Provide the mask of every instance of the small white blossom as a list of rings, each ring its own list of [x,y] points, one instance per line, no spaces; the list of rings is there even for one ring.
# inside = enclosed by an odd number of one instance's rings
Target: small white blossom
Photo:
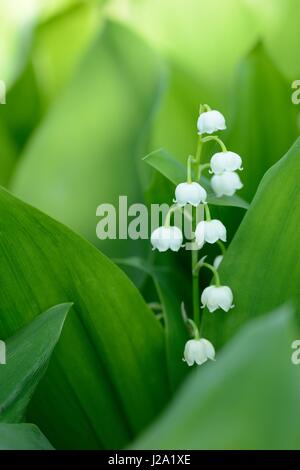
[[[200,114],[200,115],[197,122],[198,133],[201,134],[211,134],[219,130],[224,130],[226,129],[226,125],[224,116],[218,111],[214,110],[212,110],[205,112]]]
[[[181,206],[184,206],[189,203],[194,206],[198,206],[201,203],[205,202],[207,197],[206,190],[199,184],[195,182],[190,183],[181,183],[176,187],[175,192],[175,198],[174,202]]]
[[[211,180],[211,186],[217,197],[226,196],[233,196],[235,192],[243,187],[243,185],[237,173],[233,172],[225,172],[220,174],[214,175]]]
[[[210,286],[205,288],[203,292],[201,297],[202,307],[207,307],[210,312],[213,312],[219,308],[220,308],[227,312],[234,307],[233,302],[233,294],[231,290],[228,286]]]
[[[231,172],[242,169],[242,161],[241,157],[237,154],[228,150],[227,152],[220,152],[213,155],[211,159],[210,164],[212,172],[216,174],[220,174],[227,171]]]
[[[218,269],[223,259],[223,255],[218,255],[215,259],[213,263],[213,267],[216,269]]]
[[[173,226],[171,227],[159,227],[152,232],[151,237],[151,242],[153,246],[153,249],[157,249],[161,252],[167,251],[169,248],[173,251],[178,251],[182,245],[183,239],[182,231],[178,228]]]
[[[207,361],[208,359],[213,360],[215,359],[215,351],[214,347],[211,342],[203,338],[201,339],[193,339],[188,341],[185,345],[184,352],[184,356],[183,360],[191,367],[195,362],[197,365],[201,365]]]
[[[209,221],[202,221],[198,223],[196,228],[195,233],[196,242],[199,248],[202,248],[205,242],[212,244],[219,240],[226,242],[227,235],[226,228],[221,221],[214,219]]]

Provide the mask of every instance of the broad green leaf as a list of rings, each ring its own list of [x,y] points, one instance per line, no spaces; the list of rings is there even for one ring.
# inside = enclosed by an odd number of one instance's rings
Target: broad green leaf
[[[0,318],[0,329],[2,336],[7,337],[51,305],[72,301],[74,306],[66,322],[61,338],[54,352],[48,369],[30,405],[28,418],[40,426],[57,448],[120,448],[139,432],[161,411],[169,396],[163,329],[147,306],[136,288],[118,268],[96,249],[64,226],[15,198],[10,193],[0,189]]]
[[[0,450],[54,450],[52,446],[47,439],[35,425],[31,424],[6,424],[0,423]]]
[[[20,422],[24,416],[28,403],[38,383],[43,375],[48,364],[49,359],[58,340],[67,314],[72,304],[62,304],[53,307],[41,315],[37,316],[35,320],[23,328],[6,341],[6,364],[0,367],[0,422]]]
[[[186,181],[186,167],[181,163],[176,160],[167,152],[163,149],[161,149],[151,153],[144,158],[144,161],[162,174],[175,185],[180,183]],[[248,204],[238,196],[229,197],[223,196],[225,197],[218,198],[212,193],[208,179],[202,177],[201,183],[208,193],[208,202],[213,205],[232,206],[248,209]]]
[[[46,118],[33,137],[23,157],[12,185],[13,191],[22,198],[75,229],[110,255],[114,257],[143,253],[143,243],[129,240],[98,240],[95,235],[96,209],[101,203],[111,203],[118,209],[119,195],[126,195],[129,203],[142,201],[136,158],[144,154],[142,149],[146,130],[159,93],[162,75],[161,61],[143,41],[123,26],[108,22],[82,62],[70,84],[51,109]]]
[[[299,280],[300,276],[300,266],[298,262],[300,227],[299,223],[300,209],[299,177],[300,173],[300,140],[299,138],[285,156],[267,172],[262,181],[255,197],[220,267],[221,284],[230,286],[234,294],[235,308],[227,313],[221,311],[213,315],[206,312],[204,330],[206,335],[212,338],[218,345],[224,343],[240,326],[251,318],[269,311],[290,300],[295,301],[300,308]]]
[[[229,125],[232,132],[229,138],[228,147],[242,156],[244,170],[241,174],[244,187],[239,193],[248,200],[251,200],[263,175],[287,150],[299,134],[297,126],[297,107],[291,103],[291,85],[285,81],[283,77],[273,64],[262,46],[258,45],[240,65],[237,75],[233,98],[233,115]]]
[[[165,267],[153,265],[140,258],[117,259],[117,263],[121,266],[129,266],[146,273],[152,278],[162,308],[162,312],[165,325],[166,349],[169,376],[172,389],[175,390],[187,374],[187,369],[182,361],[184,346],[188,338],[188,333],[184,324],[181,311],[181,304],[185,299],[185,291],[186,283],[183,275],[178,269],[176,272],[176,266],[169,258],[166,262],[166,257],[164,257],[165,263]]]
[[[284,307],[279,310],[246,326],[217,356],[216,362],[210,362],[198,368],[186,382],[162,417],[131,447],[135,449],[217,449],[300,449],[299,412],[299,395],[300,391],[299,368],[291,363],[292,350],[291,345],[297,335],[291,308]]]

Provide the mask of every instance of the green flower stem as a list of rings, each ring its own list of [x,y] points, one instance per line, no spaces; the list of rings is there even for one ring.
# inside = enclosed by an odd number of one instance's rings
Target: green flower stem
[[[199,294],[200,296],[199,289],[199,270],[194,271],[198,263],[198,250],[196,249],[197,250],[192,250],[192,280],[193,302],[193,315],[194,321],[198,328],[200,328],[200,309]]]
[[[206,267],[208,269],[213,273],[217,287],[220,287],[221,285],[219,274],[217,270],[211,265],[209,263],[203,262],[201,259],[196,265],[193,271],[193,275],[197,275],[202,267]]]
[[[221,240],[218,240],[217,243],[219,245],[222,255],[225,255],[226,251],[226,248],[224,244]]]
[[[204,111],[201,112],[207,111],[211,111],[211,107],[209,105],[205,104],[201,106],[203,107],[202,108]]]
[[[192,164],[195,163],[196,163],[196,161],[192,155],[190,155],[187,160],[187,181],[188,183],[192,183]]]
[[[211,141],[216,141],[220,146],[222,150],[222,152],[227,152],[227,149],[224,143],[219,137],[215,136],[210,136],[203,138],[202,141],[204,143]]]
[[[206,219],[206,221],[211,221],[211,216],[208,204],[206,204],[208,203],[204,204],[205,213]]]
[[[182,209],[182,207],[176,204],[172,206],[171,207],[168,212],[165,219],[164,223],[164,227],[170,227],[170,223],[172,214],[176,211]]]
[[[195,339],[200,339],[199,329],[198,328],[194,321],[190,319],[187,319],[186,324],[191,328],[192,336]]]

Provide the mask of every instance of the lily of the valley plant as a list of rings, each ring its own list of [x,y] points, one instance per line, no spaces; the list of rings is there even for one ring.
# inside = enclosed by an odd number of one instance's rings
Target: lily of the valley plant
[[[208,105],[201,105],[197,124],[198,132],[198,143],[195,155],[187,157],[187,180],[177,185],[175,192],[174,206],[170,209],[165,220],[164,225],[154,230],[151,236],[152,247],[162,252],[168,250],[177,251],[182,247],[183,239],[182,231],[177,227],[170,225],[171,214],[189,204],[194,208],[203,205],[205,214],[204,219],[197,223],[193,231],[192,260],[193,318],[189,318],[185,311],[184,304],[182,308],[183,317],[192,337],[185,345],[183,359],[190,367],[194,364],[201,365],[209,359],[215,360],[215,348],[210,341],[202,337],[202,309],[206,307],[211,313],[219,309],[227,312],[234,307],[232,289],[228,286],[222,285],[218,270],[225,251],[224,243],[227,237],[226,228],[220,220],[212,219],[207,201],[207,193],[200,183],[202,171],[208,168],[213,175],[211,179],[211,186],[217,197],[226,196],[233,196],[238,189],[243,187],[237,171],[242,170],[242,161],[239,155],[228,150],[222,140],[214,133],[226,129],[226,124],[224,116],[216,110],[211,110]],[[213,244],[218,243],[222,252],[211,265],[205,261],[206,257],[199,258],[199,251],[204,247],[205,243]],[[220,147],[221,151],[213,155],[209,164],[201,164],[201,158],[203,146],[210,141],[216,141]],[[199,273],[201,268],[208,268],[213,274],[213,284],[205,288],[200,297],[199,289]],[[200,298],[202,305],[200,308]]]

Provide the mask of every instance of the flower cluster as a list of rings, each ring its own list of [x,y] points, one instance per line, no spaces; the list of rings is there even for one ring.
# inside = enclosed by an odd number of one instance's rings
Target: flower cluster
[[[206,267],[212,271],[214,278],[214,284],[204,289],[201,296],[202,308],[206,307],[211,312],[221,309],[227,313],[233,306],[233,294],[231,288],[221,284],[218,269],[222,261],[225,250],[223,243],[227,238],[226,228],[220,220],[212,219],[210,214],[207,191],[200,183],[201,173],[207,167],[213,175],[211,179],[211,186],[217,197],[228,196],[233,196],[242,185],[237,171],[242,170],[242,161],[239,155],[228,150],[221,139],[216,135],[212,135],[217,131],[226,129],[225,117],[218,111],[210,109],[207,105],[202,105],[200,109],[197,125],[198,131],[198,144],[195,157],[190,155],[187,160],[187,181],[178,184],[175,190],[174,204],[167,215],[164,225],[153,231],[151,238],[153,249],[157,249],[161,252],[169,250],[177,251],[181,248],[183,241],[183,236],[181,231],[178,227],[170,226],[171,215],[175,210],[179,210],[187,205],[194,207],[203,205],[205,215],[204,219],[197,223],[194,232],[194,248],[192,252],[192,264],[194,311],[194,319],[189,319],[185,313],[184,318],[187,325],[192,327],[192,338],[187,342],[184,349],[184,361],[190,366],[195,363],[201,365],[209,359],[213,360],[215,356],[215,351],[212,343],[200,335],[202,327],[200,308],[198,302],[194,300],[199,297],[199,282],[198,278],[200,269]],[[213,244],[218,243],[223,253],[215,258],[213,265],[205,262],[206,256],[198,261],[198,252],[206,243]],[[200,161],[203,145],[210,141],[215,141],[220,145],[221,151],[213,155],[209,164],[201,165]]]

